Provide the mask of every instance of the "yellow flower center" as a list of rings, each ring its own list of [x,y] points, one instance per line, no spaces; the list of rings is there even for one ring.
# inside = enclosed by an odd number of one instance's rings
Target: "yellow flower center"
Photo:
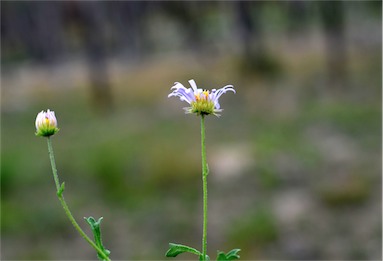
[[[206,115],[213,114],[214,112],[214,103],[210,100],[209,99],[209,91],[206,90],[201,93],[196,94],[195,97],[196,101],[191,103],[193,113],[197,113],[199,115]]]
[[[201,93],[199,93],[195,95],[196,101],[203,99],[207,100],[209,96],[209,91],[206,90],[202,92],[202,96],[201,97]]]

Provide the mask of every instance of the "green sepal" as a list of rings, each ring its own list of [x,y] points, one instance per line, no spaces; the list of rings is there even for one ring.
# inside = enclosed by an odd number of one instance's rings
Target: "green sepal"
[[[57,196],[60,197],[61,197],[63,192],[64,192],[65,188],[65,182],[63,182],[60,187],[60,188],[57,192]]]
[[[93,217],[87,217],[89,218],[84,217],[84,218],[90,226],[93,233],[96,245],[101,249],[106,256],[108,256],[110,255],[110,251],[104,248],[103,243],[102,245],[102,240],[100,227],[101,221],[104,219],[101,216],[97,222]],[[106,260],[98,253],[97,252],[97,257],[101,260]]]
[[[224,252],[220,251],[217,252],[217,261],[227,261],[239,259],[241,257],[238,254],[238,252],[241,250],[239,249],[233,249],[225,254]]]
[[[35,134],[36,136],[47,137],[51,136],[57,133],[60,129],[56,127],[51,127],[45,128],[43,127],[38,130],[37,130]]]
[[[167,251],[165,256],[168,257],[176,257],[176,256],[185,252],[187,252],[200,256],[202,255],[200,251],[199,251],[194,248],[189,247],[184,245],[179,244],[169,243],[169,250]]]

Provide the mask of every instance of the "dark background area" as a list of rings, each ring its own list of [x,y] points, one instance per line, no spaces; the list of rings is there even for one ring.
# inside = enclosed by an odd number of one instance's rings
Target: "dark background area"
[[[188,79],[194,79],[200,88],[213,89],[232,83],[238,93],[221,96],[222,116],[206,118],[207,158],[210,168],[209,197],[208,254],[214,259],[217,251],[241,248],[242,260],[376,260],[381,258],[382,232],[381,124],[382,52],[382,1],[221,1],[208,2],[62,1],[1,1],[1,259],[6,260],[89,260],[97,258],[95,253],[77,233],[67,219],[56,197],[45,140],[35,136],[34,120],[39,111],[49,109],[56,111],[60,131],[53,139],[59,176],[66,184],[65,197],[75,217],[90,236],[84,216],[104,217],[102,225],[104,244],[114,260],[150,259],[163,260],[170,241],[199,248],[202,230],[202,199],[199,119],[193,115],[184,115],[182,108],[187,104],[167,96],[175,80],[188,86]],[[193,258],[186,254],[176,259]]]

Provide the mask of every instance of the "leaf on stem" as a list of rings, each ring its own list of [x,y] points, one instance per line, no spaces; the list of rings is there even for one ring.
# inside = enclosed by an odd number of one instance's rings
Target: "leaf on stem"
[[[225,254],[224,252],[220,251],[218,251],[217,256],[217,261],[227,261],[239,259],[241,257],[238,255],[238,251],[239,253],[240,249],[233,249]]]
[[[92,217],[87,217],[89,218],[84,217],[84,218],[90,226],[93,233],[96,245],[100,248],[107,257],[110,255],[110,251],[104,248],[103,243],[102,245],[102,240],[100,226],[103,217],[100,217],[98,221],[97,221]],[[97,255],[100,260],[105,260],[98,252]]]
[[[65,186],[65,182],[63,182],[60,187],[60,188],[57,192],[57,196],[60,197],[61,197],[63,192],[64,192]]]
[[[203,255],[199,251],[193,248],[183,245],[179,244],[169,243],[169,249],[166,253],[166,257],[176,257],[176,256],[185,252],[188,252],[199,256]]]

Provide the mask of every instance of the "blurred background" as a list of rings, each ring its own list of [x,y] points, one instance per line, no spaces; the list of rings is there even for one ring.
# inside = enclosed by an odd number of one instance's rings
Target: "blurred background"
[[[210,168],[209,197],[208,254],[214,259],[217,251],[241,248],[242,260],[376,260],[381,258],[382,232],[381,122],[382,72],[382,1],[367,1],[193,2],[53,1],[45,2],[1,1],[1,259],[6,260],[96,260],[96,254],[78,234],[67,219],[56,196],[45,139],[36,137],[34,123],[37,112],[48,109],[55,110],[60,130],[53,141],[60,178],[66,183],[65,197],[75,217],[86,232],[91,235],[83,216],[104,217],[102,228],[104,244],[115,260],[163,260],[170,241],[200,248],[202,228],[202,199],[199,119],[193,115],[183,115],[186,103],[167,97],[174,82],[178,81],[189,87],[187,80],[194,79],[200,88],[213,89],[232,83],[238,94],[229,93],[221,97],[222,115],[219,119],[213,116],[207,118],[207,157]],[[190,259],[195,257],[185,254],[176,259]]]

